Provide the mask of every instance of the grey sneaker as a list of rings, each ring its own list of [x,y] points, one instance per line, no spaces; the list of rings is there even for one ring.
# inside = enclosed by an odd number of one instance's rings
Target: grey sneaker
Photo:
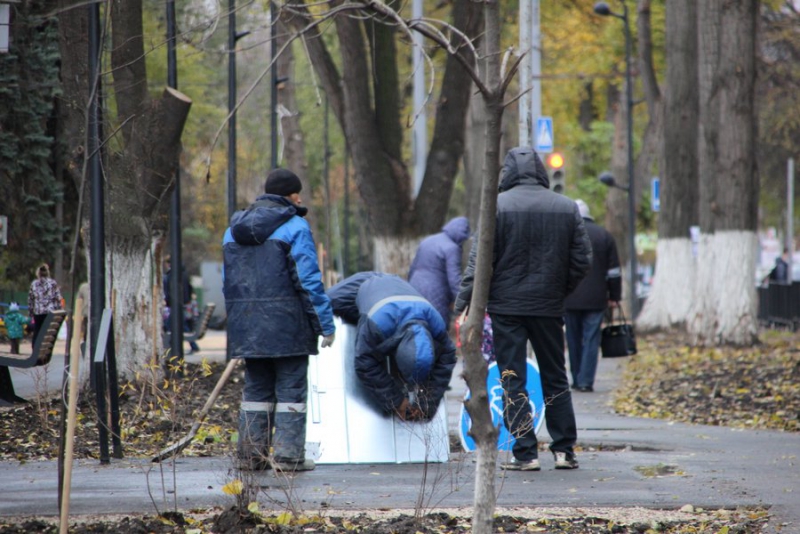
[[[554,452],[555,462],[555,469],[575,469],[579,468],[578,462],[574,454],[563,452]]]
[[[521,461],[515,458],[514,458],[509,462],[505,462],[501,464],[501,468],[506,470],[517,471],[540,471],[541,469],[540,464],[538,459],[534,459],[525,461]]]
[[[283,459],[277,459],[272,461],[272,466],[275,471],[291,472],[310,471],[315,469],[315,462],[310,459],[301,460]]]

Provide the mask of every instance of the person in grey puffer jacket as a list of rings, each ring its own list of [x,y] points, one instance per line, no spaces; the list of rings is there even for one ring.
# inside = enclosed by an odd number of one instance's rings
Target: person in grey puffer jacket
[[[461,281],[462,249],[462,244],[470,236],[470,226],[467,217],[457,217],[449,221],[442,229],[442,232],[426,237],[420,244],[410,268],[408,282],[436,308],[449,328],[451,309],[459,290]]]
[[[591,245],[577,206],[571,199],[550,191],[547,172],[538,155],[529,147],[518,147],[509,151],[504,161],[498,195],[492,277],[487,309],[492,321],[496,359],[503,380],[504,398],[504,424],[516,441],[512,449],[514,459],[503,467],[512,470],[540,470],[537,439],[532,424],[533,418],[526,388],[527,376],[527,342],[531,342],[539,368],[546,406],[545,421],[552,440],[550,450],[555,455],[555,469],[574,469],[579,466],[573,449],[577,439],[577,430],[566,369],[563,326],[564,300],[577,286],[590,269],[592,258]],[[472,295],[476,248],[474,244],[454,309],[457,314],[467,308]]]

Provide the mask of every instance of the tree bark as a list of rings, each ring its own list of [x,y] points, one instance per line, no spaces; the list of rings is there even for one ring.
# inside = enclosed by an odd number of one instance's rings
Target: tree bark
[[[637,321],[637,327],[643,331],[685,326],[694,294],[694,282],[697,266],[693,255],[689,228],[699,222],[697,210],[698,199],[697,154],[698,129],[697,30],[696,3],[692,0],[677,0],[666,5],[666,80],[664,121],[663,125],[664,141],[662,161],[661,188],[662,210],[659,216],[659,232],[656,273],[651,292]]]
[[[374,31],[365,32],[363,22],[344,13],[334,17],[341,59],[341,75],[317,29],[309,30],[306,39],[312,62],[346,137],[351,150],[359,194],[368,214],[371,229],[376,237],[376,252],[397,245],[399,253],[407,248],[404,243],[413,242],[427,233],[438,231],[444,222],[458,164],[464,151],[463,130],[471,86],[463,65],[449,57],[446,64],[426,176],[416,206],[411,200],[411,177],[403,160],[397,133],[402,131],[394,99],[398,87],[389,83],[396,68],[395,35],[389,40],[387,35],[397,32],[378,22],[366,21],[367,25],[375,24]],[[474,2],[455,2],[453,9],[454,24],[461,30],[469,32],[478,27],[475,19],[477,8]],[[311,18],[307,11],[293,9],[299,16],[286,17],[296,31],[305,31]],[[412,254],[394,254],[390,272],[404,272],[408,267]],[[364,14],[386,16],[392,4],[364,5]],[[368,42],[364,37],[365,33],[372,33],[375,38]],[[383,266],[388,263],[377,258]],[[455,35],[452,42],[460,42]]]
[[[698,27],[701,47],[700,78],[700,135],[699,166],[701,174],[700,205],[701,234],[696,305],[692,313],[690,332],[694,343],[706,345],[749,345],[757,341],[755,265],[758,186],[755,159],[756,124],[754,106],[756,35],[759,1],[730,2],[715,0],[701,5]]]
[[[629,273],[630,259],[629,235],[628,210],[628,193],[620,189],[612,187],[608,189],[606,199],[606,210],[605,227],[611,233],[618,245],[619,262],[623,269],[623,299],[622,303],[625,307],[630,301],[628,296],[630,290],[629,283],[630,277],[624,273]],[[611,163],[611,171],[618,184],[627,187],[628,183],[627,128],[627,115],[626,92],[622,90],[608,93],[618,99],[614,102],[609,102],[609,108],[613,108],[614,135],[612,140]],[[627,315],[631,318],[631,313],[629,309]]]
[[[481,95],[475,95],[470,101],[465,138],[464,169],[463,175],[465,192],[464,207],[464,213],[468,217],[471,229],[477,229],[479,222],[482,181],[484,170],[485,147],[484,142],[486,125],[485,106]]]
[[[312,192],[311,185],[307,174],[308,168],[305,152],[305,142],[300,125],[300,110],[296,99],[295,66],[295,59],[292,47],[288,46],[276,59],[277,77],[284,80],[278,87],[278,104],[289,114],[283,115],[279,114],[280,125],[283,141],[282,165],[296,173],[301,181],[304,192]],[[291,30],[286,22],[280,16],[276,22],[275,41],[276,49],[280,50],[288,41],[291,35]],[[309,210],[306,219],[317,234],[318,230],[314,210]]]
[[[500,148],[505,84],[501,77],[499,56],[500,48],[500,23],[499,4],[497,0],[487,0],[484,4],[486,55],[485,86],[493,88],[483,93],[486,120],[484,172],[474,283],[469,316],[462,334],[462,350],[465,360],[464,377],[472,396],[465,404],[472,421],[470,433],[475,441],[477,450],[476,477],[472,524],[473,532],[480,534],[493,533],[493,517],[496,503],[495,484],[495,472],[497,457],[497,430],[492,423],[487,388],[487,367],[481,352],[483,324],[491,281],[494,238],[496,222],[497,189],[500,170]]]
[[[160,244],[168,227],[169,196],[174,186],[175,173],[181,148],[180,139],[192,100],[176,90],[167,88],[160,98],[152,99],[148,94],[143,43],[142,6],[140,0],[131,0],[111,4],[113,86],[104,78],[106,92],[112,89],[117,114],[113,118],[106,114],[109,123],[119,125],[118,138],[106,146],[106,250],[107,300],[114,303],[114,333],[116,338],[118,370],[122,379],[131,378],[149,361],[154,350],[161,347],[161,339],[154,339],[152,333],[162,329],[151,324],[153,320],[160,322],[161,314],[152,311],[161,307],[162,294],[153,295],[151,287],[160,287]],[[66,166],[71,177],[81,183],[85,141],[85,112],[89,94],[85,81],[89,79],[85,36],[75,32],[76,28],[87,28],[86,9],[74,8],[63,12],[70,24],[60,24],[62,78],[70,78],[64,85],[63,124],[72,145],[67,148],[71,157]],[[106,136],[112,133],[113,127],[104,128]]]
[[[468,218],[472,229],[478,229],[481,203],[481,195],[483,184],[485,153],[486,110],[482,94],[476,93],[470,97],[465,134],[464,173],[465,198],[464,213]],[[485,50],[485,40],[481,39],[477,46],[479,56],[478,63],[484,84],[486,83],[486,64],[488,60]]]
[[[651,14],[651,0],[639,0],[637,24],[638,30],[638,63],[643,92],[648,114],[648,122],[642,137],[642,143],[639,154],[636,159],[635,172],[637,183],[636,189],[641,193],[649,190],[651,177],[654,171],[663,169],[664,138],[662,125],[664,120],[663,101],[662,94],[659,87],[654,63],[653,52]]]
[[[419,195],[416,199],[414,210],[421,215],[419,219],[419,230],[422,236],[440,231],[448,208],[455,177],[458,171],[459,161],[464,153],[467,118],[467,113],[470,107],[472,83],[470,75],[459,63],[454,55],[448,55],[440,94],[437,104],[436,122],[426,165],[426,169]],[[484,20],[480,4],[476,2],[455,2],[453,9],[453,24],[464,31],[467,35],[478,35]],[[452,35],[451,44],[458,49],[457,53],[472,63],[476,59],[459,37]],[[421,216],[424,214],[441,214],[438,216]]]

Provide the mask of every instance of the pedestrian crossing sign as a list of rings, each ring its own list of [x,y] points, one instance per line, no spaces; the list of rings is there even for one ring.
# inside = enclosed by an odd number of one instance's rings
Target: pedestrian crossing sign
[[[535,139],[535,150],[539,153],[549,153],[554,150],[553,131],[553,122],[551,117],[539,117],[536,124]]]

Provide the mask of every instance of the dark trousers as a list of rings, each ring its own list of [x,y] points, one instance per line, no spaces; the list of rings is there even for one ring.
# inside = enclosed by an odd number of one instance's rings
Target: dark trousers
[[[599,356],[599,350],[601,335],[601,327],[604,315],[604,310],[568,310],[565,315],[567,344],[569,353],[570,369],[572,377],[572,384],[577,387],[593,387],[595,379]]]
[[[307,385],[308,356],[290,356],[271,358],[245,358],[245,381],[240,415],[239,444],[239,455],[245,459],[268,455],[271,446],[274,450],[274,456],[280,460],[303,461],[305,454]]]
[[[20,346],[20,339],[18,338],[11,338],[10,341],[11,349],[11,354],[20,354],[19,350]]]
[[[540,372],[545,404],[545,423],[552,440],[550,451],[573,453],[577,437],[577,429],[568,381],[564,351],[563,319],[550,317],[515,316],[491,314],[496,360],[503,379],[504,396],[504,424],[516,441],[511,451],[518,460],[527,461],[538,457],[538,444],[532,422],[533,418],[526,388],[527,376],[527,342],[532,345]]]
[[[36,340],[47,316],[47,313],[43,314],[37,314],[33,315],[34,319],[34,325],[32,337],[32,345],[35,346]]]

